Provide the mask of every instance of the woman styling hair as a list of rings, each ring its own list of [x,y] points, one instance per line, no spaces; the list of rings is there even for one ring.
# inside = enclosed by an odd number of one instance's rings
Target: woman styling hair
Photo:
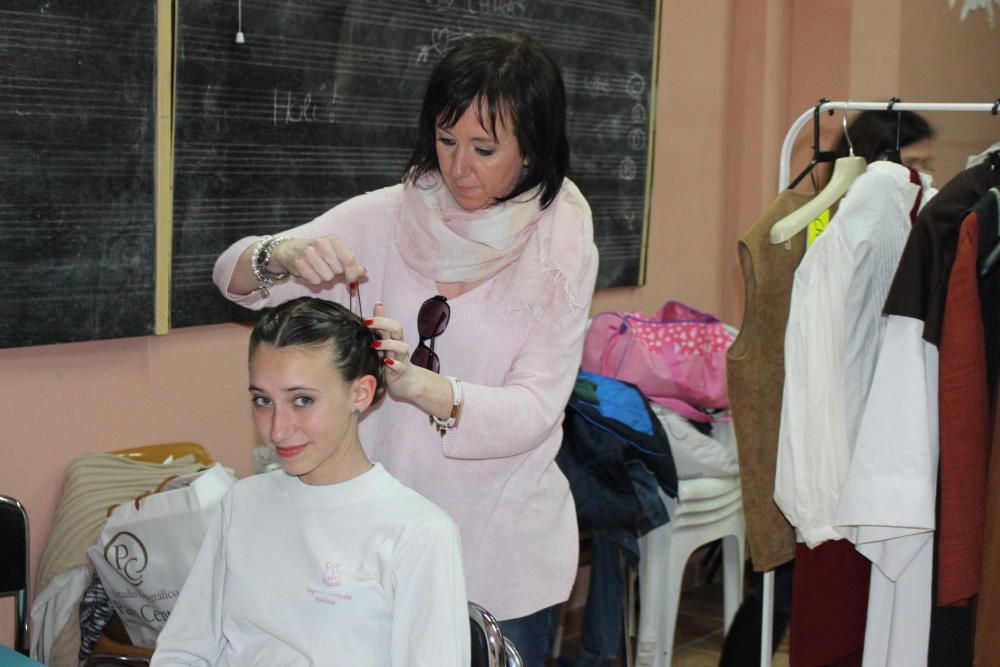
[[[368,323],[382,338],[375,343],[385,354],[388,399],[360,427],[371,460],[447,511],[460,528],[469,598],[495,615],[529,667],[541,666],[547,658],[559,604],[568,598],[576,575],[579,537],[568,483],[554,461],[561,443],[563,412],[576,377],[597,269],[590,208],[568,177],[565,96],[561,75],[552,57],[535,41],[521,36],[475,37],[447,54],[431,74],[419,119],[416,144],[402,183],[351,199],[304,225],[272,237],[249,237],[235,243],[218,260],[213,277],[218,287],[234,302],[256,309],[310,293],[345,304],[356,289],[380,303]]]
[[[218,518],[212,523],[168,622],[159,637],[151,666],[204,665],[231,667],[258,664],[289,666],[327,664],[404,667],[423,665],[467,667],[470,659],[469,624],[457,528],[446,514],[367,459],[358,436],[359,417],[382,393],[383,362],[373,347],[373,331],[341,305],[303,297],[268,312],[252,331],[249,356],[250,395],[255,424],[261,439],[274,448],[283,470],[242,479],[224,496]]]

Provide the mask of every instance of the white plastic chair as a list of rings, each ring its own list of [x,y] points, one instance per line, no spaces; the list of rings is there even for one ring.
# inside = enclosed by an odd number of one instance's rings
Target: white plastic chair
[[[701,546],[719,539],[723,540],[724,598],[724,627],[728,630],[742,598],[743,586],[745,532],[739,477],[726,478],[699,478],[680,481],[678,497],[670,522],[640,538],[639,590],[640,607],[636,667],[669,667],[671,661],[684,568],[692,553]]]

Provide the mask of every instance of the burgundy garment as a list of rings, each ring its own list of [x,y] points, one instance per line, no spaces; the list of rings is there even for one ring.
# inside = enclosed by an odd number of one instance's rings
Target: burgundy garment
[[[827,667],[861,667],[863,663],[863,651],[860,650],[843,657],[830,663]]]
[[[816,667],[860,665],[860,657],[863,650],[867,614],[870,568],[870,561],[856,551],[854,544],[846,540],[827,541],[812,550],[801,543],[797,545],[793,579],[789,647],[789,660],[791,667]]]
[[[940,444],[937,558],[937,606],[962,605],[979,592],[985,512],[990,420],[984,335],[977,273],[980,221],[975,210],[966,216],[960,230],[955,258],[950,272],[941,331],[939,366],[939,414]]]
[[[988,480],[980,592],[976,608],[975,647],[975,666],[980,667],[992,667],[1000,660],[1000,410],[997,406],[998,380],[1000,376],[1000,271],[995,270],[988,277],[980,281],[980,298],[982,303],[984,328],[986,333],[989,386],[992,392],[993,416],[989,456]],[[991,209],[981,211],[981,228],[980,247],[981,255],[985,255],[1000,242],[1000,193],[996,193]],[[1000,168],[993,172],[1000,182]]]
[[[1000,410],[994,405],[991,439],[990,459],[987,494],[988,502],[984,540],[983,563],[981,581],[981,590],[976,609],[976,617],[974,654],[974,666],[979,667],[995,667],[1000,656],[1000,595]]]

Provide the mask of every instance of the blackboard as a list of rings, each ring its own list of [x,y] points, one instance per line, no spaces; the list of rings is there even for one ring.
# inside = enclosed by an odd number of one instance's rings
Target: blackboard
[[[0,7],[0,185],[0,340],[3,347],[152,334],[154,317],[154,135],[156,14],[154,0],[49,1],[5,0]]]
[[[225,302],[210,281],[214,260],[230,243],[248,234],[270,233],[302,223],[356,194],[398,182],[413,142],[416,121],[426,79],[445,51],[473,34],[517,31],[532,35],[548,47],[562,67],[568,94],[572,176],[592,205],[601,260],[600,287],[634,285],[641,281],[656,18],[655,0],[243,0],[242,4],[209,0],[178,0],[172,325],[186,326],[248,317],[246,312]],[[234,40],[241,19],[245,44]]]

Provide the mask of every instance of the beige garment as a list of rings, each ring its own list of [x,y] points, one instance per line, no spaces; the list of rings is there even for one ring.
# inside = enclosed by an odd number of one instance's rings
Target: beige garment
[[[773,501],[776,460],[784,377],[784,336],[789,312],[794,272],[805,251],[807,235],[805,229],[785,244],[772,245],[769,240],[770,229],[773,224],[810,200],[812,196],[786,191],[776,198],[763,214],[744,234],[738,245],[745,288],[745,310],[740,332],[727,354],[727,382],[736,436],[747,537],[754,569],[758,571],[770,570],[795,557],[795,532]]]
[[[204,467],[186,456],[170,464],[146,463],[108,454],[90,453],[81,456],[71,465],[53,525],[39,565],[34,592],[35,599],[48,597],[47,586],[58,574],[85,567],[88,584],[94,571],[86,554],[87,548],[95,543],[106,521],[108,508],[115,504],[133,501],[138,495],[154,489],[168,476],[190,474]],[[60,605],[69,608],[69,617],[54,636],[46,639],[45,663],[51,667],[77,667],[81,639],[78,608],[80,597],[73,600],[59,600]],[[33,629],[40,614],[53,612],[32,606]]]

